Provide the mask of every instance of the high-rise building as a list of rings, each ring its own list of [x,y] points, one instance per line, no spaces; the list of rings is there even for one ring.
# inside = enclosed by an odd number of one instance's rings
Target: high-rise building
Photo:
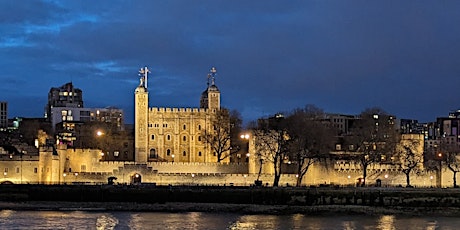
[[[69,82],[60,87],[55,87],[51,88],[48,94],[48,102],[46,106],[44,115],[47,120],[50,121],[52,120],[51,110],[56,107],[84,108],[83,101],[82,90],[74,87],[72,83],[73,82]]]
[[[8,128],[8,113],[7,102],[1,101],[0,104],[0,130],[3,130]]]

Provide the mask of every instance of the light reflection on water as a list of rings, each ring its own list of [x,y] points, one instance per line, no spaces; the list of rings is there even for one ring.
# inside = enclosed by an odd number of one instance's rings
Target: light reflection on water
[[[99,230],[118,229],[223,229],[239,230],[266,229],[307,229],[311,230],[328,229],[377,229],[382,230],[405,229],[418,229],[422,230],[439,229],[457,229],[460,224],[460,218],[448,217],[403,217],[391,215],[373,216],[334,215],[328,216],[309,216],[300,214],[288,215],[248,215],[232,213],[202,213],[198,212],[176,213],[141,212],[95,212],[73,211],[21,211],[1,210],[0,215],[0,229],[95,229]]]

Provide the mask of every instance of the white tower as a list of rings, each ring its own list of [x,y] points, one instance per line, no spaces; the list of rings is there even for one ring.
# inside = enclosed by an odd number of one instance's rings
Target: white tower
[[[139,74],[140,78],[140,82],[139,86],[135,90],[135,151],[135,162],[140,163],[147,163],[148,145],[148,99],[147,80],[149,71],[147,67],[145,67],[140,69]]]

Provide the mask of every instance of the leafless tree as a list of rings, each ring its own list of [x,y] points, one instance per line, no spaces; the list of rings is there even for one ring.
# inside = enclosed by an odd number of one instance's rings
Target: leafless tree
[[[435,159],[437,159],[441,161],[444,161],[447,167],[453,174],[453,184],[454,188],[458,188],[456,177],[457,173],[460,172],[460,147],[457,143],[456,141],[447,141],[447,137],[442,137],[439,148],[439,151],[435,157]]]
[[[413,171],[417,169],[423,161],[423,152],[419,151],[418,150],[421,145],[422,140],[418,139],[410,139],[410,134],[408,139],[404,138],[403,139],[397,149],[397,155],[399,159],[399,164],[401,171],[405,174],[406,178],[406,187],[412,187],[410,183],[410,175]]]
[[[238,150],[237,146],[232,146],[232,140],[236,140],[238,133],[241,128],[241,118],[238,112],[236,111],[229,112],[229,110],[222,108],[216,112],[212,119],[212,126],[211,130],[205,130],[202,136],[202,141],[206,144],[211,148],[212,152],[216,154],[218,163],[229,157]]]
[[[289,147],[290,154],[294,163],[297,165],[297,176],[296,186],[300,186],[304,177],[308,171],[309,167],[316,162],[326,158],[332,149],[337,131],[328,125],[323,121],[325,114],[322,110],[314,106],[310,105],[302,109],[295,109],[292,114],[286,118],[287,130],[290,138]]]
[[[355,121],[351,130],[351,135],[347,138],[348,144],[353,146],[356,153],[354,157],[353,157],[356,162],[361,165],[363,174],[362,177],[363,181],[362,186],[365,186],[368,167],[373,164],[381,162],[384,159],[392,157],[388,155],[393,155],[400,136],[394,123],[394,118],[386,113],[386,112],[378,108],[370,108],[362,112],[359,119]]]
[[[279,182],[282,172],[282,165],[287,158],[288,160],[288,145],[290,138],[285,128],[285,120],[283,115],[278,114],[274,117],[267,119],[259,120],[258,127],[253,132],[256,144],[255,149],[261,164],[264,163],[261,161],[267,161],[273,164],[274,174],[274,179],[273,186],[278,186]]]

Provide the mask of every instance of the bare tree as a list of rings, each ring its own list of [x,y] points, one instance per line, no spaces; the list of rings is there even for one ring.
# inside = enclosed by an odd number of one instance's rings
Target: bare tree
[[[259,120],[258,127],[253,133],[255,138],[256,146],[256,151],[260,160],[261,158],[261,164],[263,160],[268,161],[273,164],[274,174],[274,179],[273,186],[278,186],[279,182],[282,172],[282,165],[287,158],[288,160],[288,145],[290,138],[285,128],[285,120],[283,115],[278,114],[273,117],[268,119],[263,120]]]
[[[235,140],[238,133],[241,128],[241,117],[237,111],[233,111],[230,113],[227,109],[223,108],[218,110],[215,115],[212,119],[212,130],[205,130],[202,136],[203,143],[208,144],[212,151],[217,157],[217,162],[220,162],[229,157],[239,149],[232,145],[232,139]]]
[[[417,169],[423,161],[423,152],[421,149],[421,142],[423,142],[423,135],[403,135],[403,137],[397,151],[401,170],[406,176],[406,187],[412,187],[410,183],[410,175],[413,171]]]
[[[447,167],[453,174],[453,184],[454,188],[458,188],[456,177],[457,173],[460,172],[460,146],[458,146],[457,142],[453,140],[448,140],[449,137],[442,137],[441,140],[440,144],[439,149],[440,150],[434,158],[440,161],[439,163],[441,163],[441,161],[444,161]]]
[[[335,140],[335,136],[337,133],[334,129],[326,125],[323,121],[325,114],[322,110],[314,106],[310,105],[302,109],[295,110],[291,115],[287,117],[287,130],[291,139],[289,145],[290,154],[297,167],[297,176],[296,186],[300,186],[304,177],[308,171],[309,167],[321,159],[325,159],[331,150]]]
[[[365,187],[368,167],[373,164],[379,163],[384,159],[391,158],[387,155],[391,155],[395,152],[396,145],[399,141],[400,134],[398,133],[394,123],[394,117],[390,116],[384,111],[378,108],[370,108],[372,109],[367,109],[360,114],[360,118],[356,120],[351,129],[351,136],[347,137],[349,145],[353,146],[356,153],[353,158],[361,166],[363,174],[362,177],[363,180],[361,185]]]

